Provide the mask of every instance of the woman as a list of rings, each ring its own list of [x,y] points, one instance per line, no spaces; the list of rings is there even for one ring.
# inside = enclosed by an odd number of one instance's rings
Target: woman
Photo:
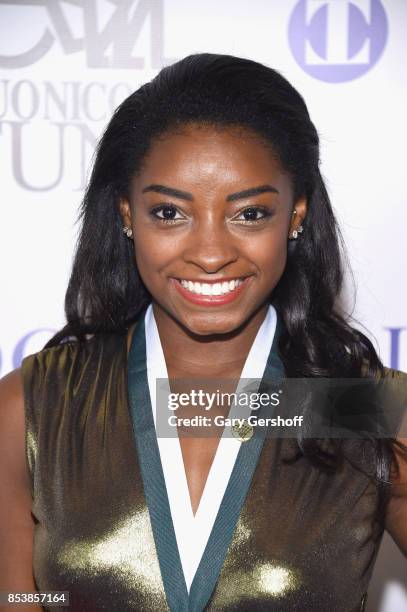
[[[13,591],[69,591],[73,610],[258,610],[353,611],[364,609],[367,589],[384,527],[407,555],[407,474],[400,427],[398,440],[371,439],[369,444],[330,444],[298,433],[298,437],[270,437],[251,427],[221,437],[159,436],[155,379],[244,379],[393,377],[407,388],[407,374],[384,368],[369,339],[351,325],[337,304],[343,277],[339,231],[319,169],[319,139],[300,94],[278,73],[254,61],[223,55],[195,54],[167,67],[123,102],[116,111],[101,139],[81,212],[82,227],[66,298],[67,325],[38,352],[23,359],[22,367],[1,380],[1,493],[13,503],[1,509],[0,532],[5,552],[1,559],[1,588]]]

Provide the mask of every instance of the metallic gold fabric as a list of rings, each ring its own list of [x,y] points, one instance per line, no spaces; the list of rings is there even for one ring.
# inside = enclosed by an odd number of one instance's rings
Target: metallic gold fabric
[[[168,610],[133,434],[127,394],[127,349],[125,336],[107,334],[96,336],[81,344],[72,342],[44,350],[25,358],[22,365],[26,413],[26,449],[33,490],[32,511],[36,519],[33,567],[38,590],[64,590],[70,592],[70,611],[108,610],[158,612]],[[363,601],[382,534],[376,522],[377,496],[374,486],[361,474],[347,465],[336,475],[323,473],[302,459],[290,465],[281,461],[293,451],[294,440],[266,439],[219,577],[205,612],[259,611],[294,612],[355,612],[363,609]]]

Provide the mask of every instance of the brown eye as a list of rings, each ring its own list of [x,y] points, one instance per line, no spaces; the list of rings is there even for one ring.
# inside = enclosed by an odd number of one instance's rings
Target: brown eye
[[[175,216],[178,212],[177,208],[170,204],[163,204],[156,207],[151,210],[150,213],[154,218],[161,221],[165,223],[169,223],[176,222],[184,217],[175,218]],[[158,214],[158,213],[162,213],[162,216]]]
[[[266,209],[262,207],[250,207],[242,211],[239,216],[244,215],[244,221],[252,222],[258,222],[263,220],[267,217],[271,216],[271,213]],[[258,213],[262,215],[260,218],[257,217]]]

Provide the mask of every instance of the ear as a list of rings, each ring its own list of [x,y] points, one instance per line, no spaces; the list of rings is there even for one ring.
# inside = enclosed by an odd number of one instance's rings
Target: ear
[[[123,220],[123,225],[125,225],[131,228],[132,226],[131,212],[131,208],[129,203],[127,199],[123,198],[121,198],[119,204],[119,210]]]
[[[298,228],[303,222],[306,216],[307,212],[307,199],[304,195],[295,202],[291,216],[289,229],[289,233],[288,237],[291,237],[291,235],[294,230],[298,230]]]

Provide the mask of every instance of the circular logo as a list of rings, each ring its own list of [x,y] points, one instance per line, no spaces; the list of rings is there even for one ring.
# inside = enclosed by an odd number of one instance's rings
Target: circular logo
[[[291,15],[288,28],[288,39],[291,50],[296,61],[305,72],[322,81],[334,83],[349,81],[358,78],[370,70],[379,59],[385,47],[388,34],[388,20],[381,0],[312,0],[299,0]]]

